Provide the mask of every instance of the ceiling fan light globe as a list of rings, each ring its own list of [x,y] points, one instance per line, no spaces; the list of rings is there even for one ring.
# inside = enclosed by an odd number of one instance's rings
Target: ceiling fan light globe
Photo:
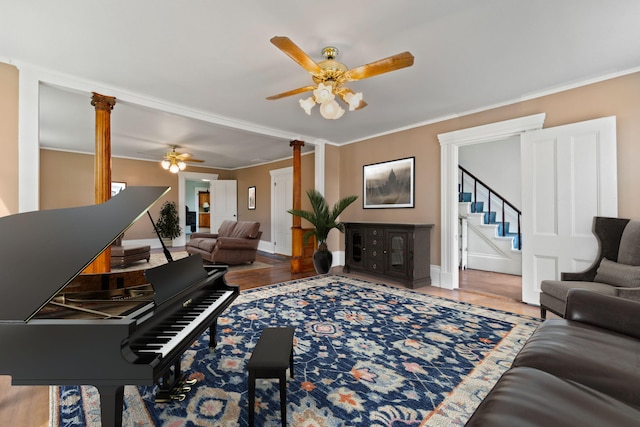
[[[337,119],[343,116],[345,110],[339,106],[339,104],[334,100],[330,100],[332,101],[322,103],[320,107],[320,112],[322,116],[326,119]]]
[[[349,104],[349,111],[353,111],[359,106],[363,99],[363,94],[359,92],[360,93],[354,93],[348,92],[344,97],[345,101]]]
[[[161,167],[162,165],[163,169],[168,170],[171,164],[171,162],[167,159],[163,159],[161,162]]]
[[[184,170],[186,167],[186,163],[184,161],[180,161],[177,163],[179,170]]]
[[[319,83],[317,88],[313,92],[316,102],[323,104],[334,100],[335,96],[333,93],[331,84],[327,85],[323,83]]]
[[[316,102],[314,98],[310,97],[305,99],[300,99],[299,101],[301,108],[303,108],[307,115],[311,115],[311,109],[315,106]]]
[[[172,163],[169,169],[170,172],[173,173],[178,173],[180,169],[178,165],[176,163]]]

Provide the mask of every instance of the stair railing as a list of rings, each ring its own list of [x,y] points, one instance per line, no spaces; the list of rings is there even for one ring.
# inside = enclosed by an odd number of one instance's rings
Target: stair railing
[[[500,200],[502,201],[501,218],[501,236],[505,237],[505,205],[510,207],[517,215],[517,244],[518,250],[521,250],[521,211],[503,197],[501,196],[490,187],[463,167],[459,165],[459,168],[462,174],[461,176],[460,185],[461,193],[464,193],[464,178],[465,174],[473,179],[473,201],[477,203],[477,197],[478,185],[480,185],[486,189],[488,193],[487,211],[490,216],[491,210],[491,198],[492,194]]]

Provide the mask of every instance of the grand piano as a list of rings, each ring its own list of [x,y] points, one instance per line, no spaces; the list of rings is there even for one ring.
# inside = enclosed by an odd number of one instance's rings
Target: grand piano
[[[122,426],[124,385],[158,385],[157,401],[181,400],[193,384],[185,381],[180,369],[181,356],[208,327],[210,332],[210,347],[215,347],[217,318],[239,294],[239,288],[225,283],[226,266],[204,267],[200,256],[189,256],[145,271],[143,283],[127,283],[126,277],[119,273],[117,280],[111,280],[108,273],[93,281],[80,274],[95,258],[170,189],[165,187],[129,187],[104,204],[74,208],[29,212],[0,218],[0,343],[0,374],[11,375],[13,385],[94,385],[100,393],[102,426]]]

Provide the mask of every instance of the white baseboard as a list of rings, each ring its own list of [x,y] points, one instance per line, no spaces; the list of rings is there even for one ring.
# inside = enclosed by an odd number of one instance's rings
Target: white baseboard
[[[442,283],[441,278],[441,267],[436,265],[431,265],[430,268],[431,286],[440,287]]]
[[[272,254],[274,254],[273,245],[273,243],[269,241],[270,242],[260,240],[258,247],[258,250],[264,252]]]

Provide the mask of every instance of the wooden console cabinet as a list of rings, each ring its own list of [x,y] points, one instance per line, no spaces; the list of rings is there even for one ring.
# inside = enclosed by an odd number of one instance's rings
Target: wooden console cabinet
[[[345,237],[346,255],[344,272],[360,272],[382,276],[407,285],[413,288],[429,285],[431,281],[430,274],[430,235],[433,224],[403,224],[383,223],[351,222],[345,224]]]

